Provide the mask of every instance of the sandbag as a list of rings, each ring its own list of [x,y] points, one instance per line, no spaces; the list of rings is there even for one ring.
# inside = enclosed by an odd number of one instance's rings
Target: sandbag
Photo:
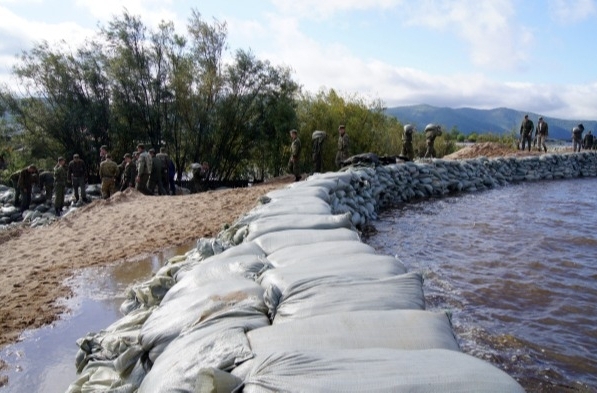
[[[310,245],[316,249],[318,243],[332,241],[346,241],[350,240],[357,241],[361,241],[357,232],[344,228],[337,229],[304,229],[286,230],[268,233],[261,236],[254,241],[262,248],[266,255],[270,255],[275,252],[284,248],[301,245]]]
[[[252,351],[242,328],[225,329],[219,328],[206,336],[199,330],[190,331],[183,334],[173,341],[160,356],[153,365],[151,371],[147,374],[138,391],[140,393],[199,392],[214,392],[214,390],[206,390],[210,387],[219,387],[219,391],[230,391],[240,385],[243,381],[223,371],[233,369],[236,364],[243,362],[253,357]],[[205,369],[213,369],[207,373]]]
[[[325,202],[330,202],[330,196],[328,192],[325,188],[321,187],[304,187],[299,189],[291,188],[287,188],[279,189],[271,191],[265,195],[266,198],[275,199],[285,200],[289,198],[304,197],[315,197],[320,199]]]
[[[247,333],[252,350],[259,356],[277,352],[343,349],[381,348],[398,349],[446,349],[459,351],[459,347],[452,331],[450,320],[445,312],[434,312],[419,310],[404,310],[370,311],[359,311],[343,312],[327,315],[322,315],[295,320],[290,323],[276,324],[253,330]]]
[[[277,198],[272,200],[268,203],[260,205],[249,212],[243,219],[249,218],[254,219],[275,216],[300,213],[303,214],[324,214],[331,215],[331,206],[326,202],[317,197],[305,196],[297,196],[281,199]]]
[[[406,273],[404,265],[394,257],[383,255],[361,254],[337,255],[313,257],[300,263],[292,264],[265,271],[263,275],[259,277],[258,281],[265,289],[277,291],[280,295],[292,284],[308,280],[313,280],[330,276],[354,279],[380,279]]]
[[[379,311],[388,310],[425,309],[425,303],[422,285],[422,275],[414,272],[377,280],[363,279],[353,279],[349,277],[340,276],[311,279],[299,281],[288,286],[279,299],[275,299],[274,291],[267,293],[265,301],[270,309],[270,316],[273,320],[273,325],[319,315],[328,315],[340,312],[375,310]],[[272,295],[274,299],[267,298]]]
[[[256,239],[265,234],[280,231],[294,229],[331,229],[344,228],[351,229],[352,225],[351,221],[350,214],[334,215],[324,215],[302,214],[298,214],[291,215],[286,215],[274,217],[268,217],[256,220],[249,224],[249,232],[244,241],[250,241]]]
[[[139,335],[139,340],[144,350],[149,351],[150,360],[154,361],[169,343],[184,331],[192,328],[208,320],[218,318],[219,316],[226,317],[246,316],[248,323],[252,323],[249,317],[262,318],[267,321],[267,308],[263,301],[263,289],[253,281],[245,279],[235,278],[217,282],[183,291],[163,302],[153,313],[144,324]]]
[[[261,392],[326,392],[355,392],[374,391],[380,393],[411,392],[422,393],[426,392],[477,393],[523,393],[524,391],[518,383],[504,372],[484,361],[459,352],[441,349],[419,350],[378,349],[370,349],[298,352],[282,352],[267,356],[255,358],[252,369],[244,380],[243,393]]]
[[[342,240],[340,241],[335,241],[319,242],[315,244],[301,245],[287,247],[268,255],[267,259],[274,267],[278,267],[300,262],[321,256],[360,254],[375,254],[374,248],[360,241],[348,240]]]

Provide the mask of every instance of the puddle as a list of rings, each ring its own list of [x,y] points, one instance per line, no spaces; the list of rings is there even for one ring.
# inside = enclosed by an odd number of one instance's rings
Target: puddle
[[[71,299],[61,300],[71,310],[52,325],[25,332],[21,336],[22,341],[4,348],[0,351],[0,359],[7,364],[7,369],[0,371],[0,380],[8,376],[8,383],[0,389],[0,393],[35,392],[44,393],[65,392],[70,384],[76,379],[75,358],[77,351],[76,340],[91,332],[98,332],[122,317],[119,308],[125,297],[125,291],[130,286],[147,280],[171,257],[183,254],[195,246],[194,241],[192,244],[165,250],[155,255],[136,261],[123,262],[112,266],[84,270],[68,281],[75,293]]]

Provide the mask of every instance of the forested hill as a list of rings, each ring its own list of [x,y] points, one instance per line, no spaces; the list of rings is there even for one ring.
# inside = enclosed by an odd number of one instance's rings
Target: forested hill
[[[530,118],[536,125],[540,114],[525,112],[507,108],[500,108],[488,110],[483,110],[468,108],[462,108],[456,109],[426,105],[413,105],[386,109],[387,114],[396,118],[403,124],[412,123],[421,132],[428,123],[438,123],[448,131],[455,127],[461,132],[467,135],[473,132],[480,134],[490,132],[496,134],[508,133],[514,129],[517,133],[524,115],[528,113]],[[549,137],[555,139],[571,139],[571,130],[576,124],[583,123],[586,131],[592,130],[594,134],[597,129],[597,120],[566,120],[542,116],[549,126]]]

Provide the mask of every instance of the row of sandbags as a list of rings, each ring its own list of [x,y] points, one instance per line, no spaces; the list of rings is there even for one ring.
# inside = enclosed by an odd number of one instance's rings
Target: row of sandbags
[[[538,172],[537,161],[545,160],[552,177],[592,176],[595,165],[595,154],[582,153],[553,158],[478,160],[454,162],[435,160],[428,163],[410,163],[376,167],[349,168],[345,172],[321,174],[261,197],[259,205],[215,239],[202,239],[193,251],[171,260],[152,280],[131,290],[122,310],[128,315],[103,331],[80,339],[77,363],[82,376],[68,390],[72,392],[101,390],[122,392],[249,391],[523,391],[514,380],[493,366],[459,352],[446,313],[425,311],[421,274],[407,271],[396,258],[379,254],[361,242],[354,226],[357,212],[368,221],[382,207],[413,191],[411,198],[461,190],[467,191],[522,180],[521,164],[536,171],[525,180],[533,180]]]

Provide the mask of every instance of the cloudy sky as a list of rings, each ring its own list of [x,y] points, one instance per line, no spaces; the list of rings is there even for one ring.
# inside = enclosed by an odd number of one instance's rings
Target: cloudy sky
[[[258,58],[293,68],[295,80],[307,90],[314,92],[322,88],[333,88],[342,93],[357,93],[364,97],[379,98],[389,107],[424,103],[437,106],[489,109],[503,107],[569,119],[595,120],[597,116],[597,0],[279,0],[0,0],[0,81],[14,86],[11,70],[17,54],[30,48],[35,41],[47,40],[51,43],[64,39],[74,47],[97,31],[97,23],[104,24],[127,8],[131,14],[140,15],[146,26],[155,27],[162,20],[173,21],[177,29],[183,33],[193,6],[208,22],[213,18],[227,22],[229,52],[239,49],[251,49]]]

